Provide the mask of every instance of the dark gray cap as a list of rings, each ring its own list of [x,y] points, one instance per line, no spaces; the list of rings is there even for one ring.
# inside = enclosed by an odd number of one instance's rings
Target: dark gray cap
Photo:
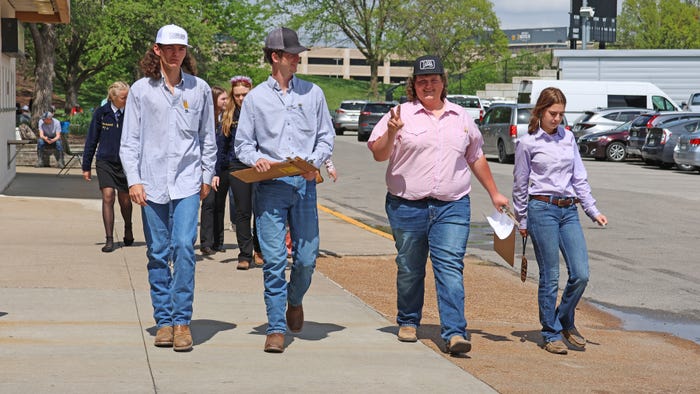
[[[413,72],[414,76],[418,75],[437,74],[444,74],[444,68],[442,63],[439,57],[431,55],[427,55],[417,58],[414,63]]]
[[[300,44],[298,38],[297,33],[293,30],[283,27],[276,28],[268,33],[265,42],[265,48],[276,50],[281,50],[288,53],[297,54],[309,50],[309,49]]]

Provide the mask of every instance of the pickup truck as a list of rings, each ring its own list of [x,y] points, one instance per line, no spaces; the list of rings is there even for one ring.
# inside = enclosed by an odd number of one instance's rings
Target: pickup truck
[[[682,109],[686,111],[695,112],[696,112],[700,111],[700,92],[693,92],[695,93],[691,93],[689,98],[687,102],[683,102],[682,105]]]

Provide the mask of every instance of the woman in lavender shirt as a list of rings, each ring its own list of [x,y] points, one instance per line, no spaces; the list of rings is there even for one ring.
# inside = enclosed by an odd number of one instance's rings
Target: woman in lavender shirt
[[[538,293],[539,315],[544,343],[544,349],[551,353],[566,354],[568,349],[562,338],[564,337],[573,348],[582,350],[587,342],[575,326],[574,318],[575,310],[589,280],[588,254],[576,204],[580,203],[586,215],[601,226],[607,225],[607,218],[597,210],[574,136],[560,125],[565,110],[566,98],[560,89],[550,87],[542,91],[532,112],[527,135],[520,137],[516,143],[513,194],[513,202],[522,237],[531,236],[539,269],[539,288]],[[556,305],[559,280],[559,253],[561,249],[569,275],[559,306]]]

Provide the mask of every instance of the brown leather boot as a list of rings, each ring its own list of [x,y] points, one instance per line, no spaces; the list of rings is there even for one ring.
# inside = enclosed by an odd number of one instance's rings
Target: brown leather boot
[[[287,325],[292,333],[296,333],[300,332],[303,326],[304,320],[303,306],[301,305],[296,306],[288,305],[286,316]]]
[[[174,332],[173,347],[174,351],[183,352],[192,350],[192,343],[193,343],[190,329],[189,325],[176,325],[174,328]]]
[[[264,347],[264,351],[270,353],[282,353],[284,350],[284,334],[278,333],[275,333],[267,335],[266,340]]]
[[[165,326],[160,328],[159,328],[156,334],[154,345],[158,347],[173,347],[173,339],[174,335],[172,326]]]

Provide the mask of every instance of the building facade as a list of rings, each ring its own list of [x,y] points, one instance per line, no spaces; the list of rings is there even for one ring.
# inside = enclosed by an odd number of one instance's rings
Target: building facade
[[[70,0],[54,0],[50,1],[28,0],[0,0],[0,15],[2,19],[2,26],[0,33],[1,52],[0,59],[0,192],[4,190],[14,178],[16,171],[15,159],[17,151],[23,146],[15,142],[18,138],[15,131],[16,123],[16,58],[24,55],[24,43],[22,22],[37,23],[70,23]]]
[[[298,70],[299,74],[316,75],[358,80],[370,80],[370,68],[365,57],[358,49],[352,48],[313,47],[309,50],[300,54],[301,58]],[[403,82],[412,72],[412,61],[402,61],[394,57],[386,60],[379,68],[378,73],[379,80],[385,84]]]
[[[650,49],[648,50],[554,50],[554,57],[558,59],[559,69],[559,79],[568,80],[634,81],[651,82],[662,90],[680,106],[682,102],[687,100],[691,92],[700,91],[700,50],[664,49]]]

